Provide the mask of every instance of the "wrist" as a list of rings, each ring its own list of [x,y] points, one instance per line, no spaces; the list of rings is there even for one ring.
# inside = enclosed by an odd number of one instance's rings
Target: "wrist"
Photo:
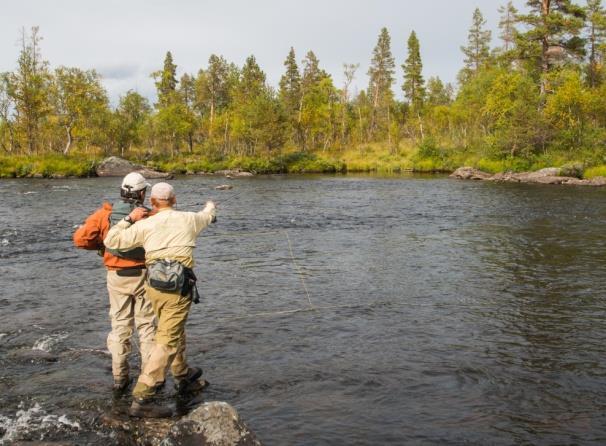
[[[127,223],[131,225],[134,223],[134,222],[130,216],[130,215],[127,216],[122,219]]]

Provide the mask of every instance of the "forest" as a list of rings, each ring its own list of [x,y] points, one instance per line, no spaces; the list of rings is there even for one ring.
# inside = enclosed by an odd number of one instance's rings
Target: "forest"
[[[20,36],[20,54],[13,72],[0,73],[0,177],[71,175],[88,176],[97,162],[113,154],[160,169],[180,173],[207,172],[223,168],[240,168],[257,172],[448,171],[467,164],[490,172],[570,165],[587,177],[606,174],[606,13],[601,0],[588,0],[582,4],[569,0],[527,0],[522,12],[510,2],[500,7],[499,36],[493,36],[480,9],[471,12],[467,42],[461,42],[461,67],[455,85],[423,74],[422,44],[414,31],[397,39],[407,41],[407,55],[396,61],[389,29],[381,28],[369,63],[367,88],[355,92],[351,85],[359,74],[359,64],[343,63],[343,84],[337,86],[312,50],[298,54],[293,47],[285,57],[283,74],[277,87],[268,84],[265,73],[252,54],[241,67],[214,53],[197,73],[177,74],[177,62],[169,50],[154,74],[157,97],[152,101],[133,90],[125,92],[113,107],[97,71],[61,66],[53,69],[43,56],[41,31],[35,27]],[[396,78],[396,63],[402,67],[403,78]]]

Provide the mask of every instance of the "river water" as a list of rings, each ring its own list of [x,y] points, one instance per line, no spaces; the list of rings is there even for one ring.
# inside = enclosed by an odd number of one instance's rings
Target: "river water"
[[[187,328],[189,362],[202,366],[211,385],[205,399],[231,402],[266,445],[412,444],[604,444],[606,440],[606,331],[604,221],[606,214],[606,189],[462,182],[441,177],[349,176],[275,176],[230,180],[208,177],[190,177],[173,180],[181,204],[192,204],[214,197],[220,204],[218,222],[202,235],[195,253],[203,302],[193,307]],[[19,440],[53,440],[71,444],[118,445],[115,433],[99,424],[100,415],[112,409],[110,360],[104,348],[109,324],[103,266],[95,253],[72,248],[73,228],[106,199],[115,199],[120,179],[65,179],[0,181],[0,444],[10,444]],[[214,191],[214,186],[231,180],[232,191]],[[172,401],[168,385],[165,400]],[[311,307],[313,311],[287,312]]]

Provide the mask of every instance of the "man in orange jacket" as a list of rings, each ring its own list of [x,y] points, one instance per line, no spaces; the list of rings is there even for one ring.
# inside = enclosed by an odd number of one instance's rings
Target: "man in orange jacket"
[[[113,204],[106,203],[86,219],[85,223],[76,230],[73,236],[75,246],[82,249],[95,250],[103,253],[103,261],[107,271],[107,283],[110,307],[111,330],[107,338],[107,346],[112,356],[113,390],[117,393],[124,391],[130,383],[128,357],[131,351],[131,338],[135,327],[138,333],[141,358],[141,371],[149,357],[153,345],[156,328],[156,321],[151,303],[145,296],[145,254],[143,250],[113,251],[104,248],[103,242],[112,224],[126,217],[134,208],[142,206],[149,185],[141,174],[134,172],[124,176],[120,192],[121,200]]]

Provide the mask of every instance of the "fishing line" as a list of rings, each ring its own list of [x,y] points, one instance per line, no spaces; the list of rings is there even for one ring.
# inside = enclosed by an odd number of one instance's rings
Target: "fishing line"
[[[298,272],[299,276],[307,297],[309,305],[309,309],[315,309],[311,301],[309,292],[304,278],[304,274],[302,270],[296,261],[293,250],[291,241],[287,230],[283,231],[286,236],[291,257],[293,263]]]

